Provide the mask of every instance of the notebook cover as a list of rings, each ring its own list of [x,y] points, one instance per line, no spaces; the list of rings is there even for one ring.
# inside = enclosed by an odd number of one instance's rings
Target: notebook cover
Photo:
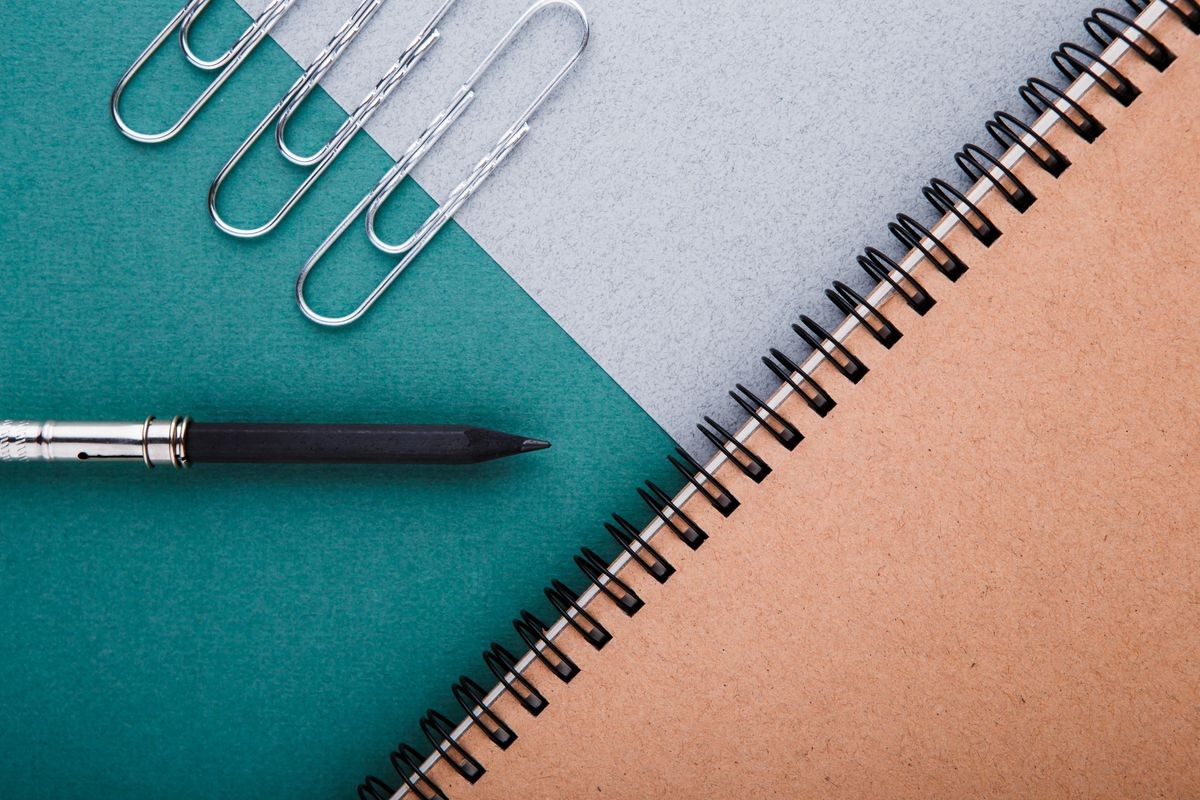
[[[1200,795],[1200,345],[1194,318],[1200,299],[1200,192],[1198,184],[1200,41],[1169,15],[1154,29],[1180,57],[1161,75],[1128,56],[1119,65],[1145,93],[1126,110],[1093,88],[1085,99],[1109,130],[1090,146],[1058,127],[1052,140],[1075,163],[1056,181],[1025,162],[1020,174],[1040,200],[1021,216],[990,195],[984,209],[1005,234],[987,251],[961,233],[949,242],[971,268],[953,287],[927,268],[917,273],[940,301],[925,319],[893,299],[883,309],[906,334],[893,351],[885,351],[858,328],[848,342],[873,371],[854,387],[823,364],[816,377],[838,390],[839,409],[819,423],[793,395],[782,410],[810,434],[791,454],[760,430],[749,442],[776,470],[757,487],[727,465],[718,475],[743,502],[728,521],[694,498],[686,507],[712,535],[695,553],[667,534],[653,542],[679,571],[661,587],[634,566],[621,572],[647,604],[629,619],[603,598],[588,606],[615,638],[597,653],[569,628],[557,641],[583,671],[565,685],[536,662],[526,673],[550,703],[534,720],[507,693],[493,706],[521,737],[502,753],[473,726],[461,740],[489,771],[472,787],[439,761],[430,773],[450,798],[853,797],[1072,796],[1103,797],[1186,797]]]

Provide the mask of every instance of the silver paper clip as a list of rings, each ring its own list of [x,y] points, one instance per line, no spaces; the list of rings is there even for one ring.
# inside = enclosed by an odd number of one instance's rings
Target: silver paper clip
[[[166,142],[180,133],[267,36],[288,10],[295,4],[296,0],[272,0],[269,4],[227,51],[215,59],[207,60],[197,55],[190,43],[192,25],[212,0],[189,0],[125,72],[114,89],[110,101],[111,114],[119,130],[130,139],[149,144]],[[152,56],[177,30],[179,43],[188,62],[195,67],[208,72],[219,71],[214,79],[177,121],[165,130],[158,133],[143,133],[132,128],[122,117],[120,107],[123,94],[129,84]]]
[[[239,238],[253,238],[265,235],[276,228],[364,127],[374,114],[410,73],[440,37],[437,27],[456,0],[446,0],[413,41],[333,135],[313,155],[300,155],[286,143],[286,129],[296,111],[382,6],[385,0],[364,0],[274,108],[259,124],[219,172],[209,190],[208,207],[214,223],[224,232]],[[276,147],[286,160],[298,166],[313,168],[298,187],[270,219],[255,228],[240,228],[226,221],[218,212],[218,197],[223,184],[252,147],[273,124]]]
[[[530,119],[578,62],[588,44],[590,26],[584,9],[574,0],[539,0],[527,9],[496,45],[456,93],[448,107],[437,116],[378,183],[343,220],[308,259],[298,274],[295,291],[298,303],[304,315],[317,324],[333,327],[348,325],[361,318],[495,171],[530,131]],[[578,48],[470,174],[420,226],[410,238],[398,245],[385,242],[375,230],[375,218],[381,206],[464,112],[476,96],[475,86],[497,59],[534,16],[554,6],[567,8],[578,16],[584,30]],[[365,211],[367,217],[366,228],[371,241],[380,251],[394,255],[404,255],[402,259],[354,310],[342,316],[324,316],[311,309],[305,295],[306,281],[316,265],[346,231]]]

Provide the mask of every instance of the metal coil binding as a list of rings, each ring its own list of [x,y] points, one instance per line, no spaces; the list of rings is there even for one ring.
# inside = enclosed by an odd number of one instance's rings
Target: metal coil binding
[[[1099,8],[1085,20],[1085,29],[1103,48],[1119,38],[1133,54],[1162,70],[1176,57],[1157,38],[1122,15]],[[1105,126],[1067,92],[1037,77],[1022,85],[1018,95],[1038,113],[1054,113],[1085,143],[1094,142]],[[1127,77],[1087,48],[1067,41],[1051,57],[1070,82],[1087,73],[1113,98],[1127,106],[1141,91]],[[978,145],[967,144],[954,158],[970,181],[987,181],[1016,210],[1023,213],[1037,198],[999,158]],[[999,111],[984,127],[1000,147],[1019,147],[1038,167],[1057,178],[1071,163],[1041,135],[1009,113]],[[888,285],[914,311],[924,317],[937,301],[903,266],[875,247],[867,247],[856,262],[876,283]],[[965,194],[941,179],[933,179],[921,192],[937,213],[953,215],[986,247],[1001,237],[1001,232]],[[892,235],[954,282],[967,271],[966,264],[941,240],[906,213],[887,226]],[[631,617],[646,603],[598,553],[584,546],[574,562],[596,592]],[[839,280],[825,294],[839,311],[853,318],[883,347],[892,347],[902,338],[899,329],[863,296]],[[649,480],[636,491],[659,523],[695,551],[710,538],[667,492]],[[563,620],[597,651],[613,638],[569,585],[555,579],[544,592]],[[535,717],[549,703],[518,667],[516,656],[496,643],[484,655],[485,664],[498,680],[498,690],[511,694]],[[510,746],[518,736],[489,706],[482,687],[464,675],[451,689],[472,725],[476,725],[502,750]],[[539,619],[526,610],[513,623],[535,659],[565,682],[579,671]],[[822,418],[836,406],[835,400],[801,365],[776,348],[762,362]],[[614,523],[604,526],[631,563],[663,583],[676,571],[627,519],[613,514]],[[682,447],[667,458],[695,491],[723,516],[730,516],[741,505],[727,487]],[[848,346],[806,315],[792,329],[849,380],[857,383],[868,369]],[[437,755],[472,783],[485,773],[483,765],[456,740],[445,717],[430,709],[421,724]],[[730,396],[788,451],[804,440],[794,422],[739,383]],[[706,416],[700,430],[749,479],[760,481],[770,473],[770,465],[739,438]],[[445,797],[431,779],[412,749],[403,744],[392,756],[392,763],[402,775],[406,793],[422,799]],[[1200,0],[1161,0],[1189,30],[1200,35]],[[396,793],[376,777],[368,777],[357,791],[364,800],[391,800]],[[1137,12],[1146,8],[1151,0],[1126,0]]]
[[[957,281],[968,269],[967,265],[935,235],[924,226],[908,215],[901,213],[896,216],[896,221],[888,224],[888,231],[907,249],[919,250],[927,261],[931,262],[937,269],[951,281]],[[931,242],[926,246],[925,241]]]
[[[608,562],[588,547],[583,547],[574,560],[584,575],[602,594],[606,596],[627,616],[633,616],[644,607],[644,601],[636,592],[609,567]]]
[[[455,699],[475,725],[479,726],[493,743],[502,750],[506,750],[518,737],[514,730],[502,719],[489,708],[485,700],[486,694],[484,690],[477,682],[466,676],[460,676],[459,682],[451,687]]]
[[[612,638],[611,633],[594,618],[579,601],[578,595],[562,582],[556,579],[543,591],[553,607],[595,650],[601,650]]]
[[[777,442],[788,450],[794,450],[804,438],[799,429],[749,389],[740,383],[736,385],[736,391],[730,391],[729,395],[746,413],[749,417],[756,418],[763,427],[770,432]]]
[[[914,277],[899,264],[881,251],[873,247],[867,247],[862,255],[857,257],[857,263],[870,277],[880,283],[886,283],[919,315],[924,316],[937,302]]]
[[[1071,127],[1074,132],[1088,143],[1094,142],[1105,129],[1102,123],[1079,103],[1057,87],[1040,78],[1035,77],[1028,80],[1026,84],[1019,89],[1019,94],[1036,113],[1051,111]],[[1066,104],[1074,116],[1056,104],[1060,101]]]
[[[756,483],[761,483],[771,472],[771,467],[751,449],[739,440],[730,432],[709,416],[704,416],[704,424],[698,424],[697,428],[718,450],[724,452],[739,469],[745,475]]]
[[[724,516],[728,518],[740,505],[740,501],[711,473],[683,448],[677,446],[676,453],[683,459],[683,463],[673,455],[668,456],[668,462]]]
[[[1000,236],[1001,232],[984,213],[959,190],[940,178],[933,178],[927,186],[922,189],[922,194],[939,214],[952,214],[969,229],[978,241],[986,247],[990,247]],[[966,211],[959,209],[960,204],[965,207]]]
[[[1000,160],[984,149],[973,143],[968,143],[954,157],[955,162],[971,181],[987,179],[1018,212],[1023,213],[1036,202],[1036,196]],[[994,175],[993,170],[1001,172],[1001,178]]]
[[[832,289],[826,290],[825,295],[842,313],[855,318],[872,336],[877,341],[887,349],[891,349],[903,336],[902,332],[874,305],[853,289],[841,281],[834,281]]]
[[[416,749],[402,742],[389,756],[393,768],[400,777],[407,790],[420,800],[448,800],[445,794],[435,782],[421,768],[422,756]]]
[[[1161,73],[1174,61],[1175,55],[1155,37],[1128,17],[1119,13],[1103,8],[1097,8],[1084,22],[1085,28],[1092,37],[1104,47],[1113,43],[1116,39],[1120,39],[1140,55],[1143,59]],[[1105,21],[1106,18],[1117,22],[1122,28]]]
[[[785,383],[789,384],[793,390],[799,394],[813,411],[823,418],[836,406],[836,402],[828,392],[806,371],[780,350],[771,348],[769,357],[763,357],[762,361],[775,376]]]
[[[1102,61],[1096,52],[1073,42],[1064,42],[1051,56],[1052,62],[1069,81],[1073,81],[1085,73],[1091,76],[1101,88],[1120,104],[1127,107],[1140,95],[1141,90],[1121,73]]]
[[[1070,165],[1070,161],[1044,138],[1025,123],[1007,112],[999,111],[984,125],[987,131],[1001,147],[1017,146],[1023,149],[1038,165],[1052,176],[1058,178]],[[1031,145],[1026,142],[1024,136],[1032,138],[1036,144]]]
[[[470,783],[475,784],[486,772],[482,764],[453,739],[451,735],[453,728],[453,722],[436,710],[430,708],[420,723],[422,731],[435,749],[455,770]]]
[[[660,553],[641,537],[640,531],[619,514],[612,514],[617,526],[607,522],[604,527],[617,543],[642,569],[653,577],[660,584],[665,583],[675,573],[675,569]]]
[[[564,683],[568,683],[579,673],[579,668],[546,634],[548,626],[529,611],[522,610],[520,618],[513,621],[513,626],[520,637],[541,662]]]
[[[792,330],[812,349],[819,352],[851,383],[858,384],[870,370],[849,348],[808,315],[800,315],[800,323],[792,325]]]
[[[548,705],[548,701],[516,667],[517,658],[501,644],[493,642],[490,649],[483,654],[484,663],[497,679],[518,701],[532,716],[537,716],[543,712]]]
[[[673,498],[652,481],[646,480],[645,485],[646,489],[639,488],[637,492],[654,515],[678,538],[693,550],[697,550],[708,538],[708,534],[702,529],[674,502]]]
[[[405,794],[410,793],[421,800],[448,800],[446,795],[421,767],[421,755],[416,749],[402,742],[389,756],[389,760],[405,787]],[[367,776],[357,789],[357,794],[360,800],[388,800],[396,794],[398,790],[375,776]]]

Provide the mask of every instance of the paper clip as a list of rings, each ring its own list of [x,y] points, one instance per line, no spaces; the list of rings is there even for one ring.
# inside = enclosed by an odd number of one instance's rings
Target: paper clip
[[[298,155],[286,142],[286,129],[293,115],[380,8],[385,0],[364,0],[279,102],[246,139],[220,171],[211,185],[208,197],[209,213],[217,227],[226,233],[239,238],[256,238],[275,229],[363,128],[378,109],[411,72],[442,34],[436,28],[456,0],[446,0],[414,40],[331,137],[311,156]],[[299,186],[271,218],[256,228],[240,228],[222,218],[217,208],[219,192],[231,173],[272,124],[275,128],[274,138],[280,154],[292,164],[313,168]]]
[[[189,0],[133,63],[119,80],[111,96],[110,111],[119,130],[127,137],[135,141],[150,144],[166,142],[180,133],[267,36],[288,10],[295,4],[296,0],[272,0],[268,5],[226,52],[215,59],[206,60],[196,54],[190,43],[191,30],[196,20],[212,0]],[[195,67],[208,72],[221,70],[195,101],[173,125],[160,133],[144,133],[135,130],[125,122],[120,112],[121,99],[128,85],[159,48],[178,30],[180,45],[188,62]]]
[[[312,254],[298,273],[295,289],[297,300],[303,314],[312,321],[323,326],[340,327],[356,322],[369,310],[430,242],[476,192],[530,132],[530,120],[578,62],[588,45],[590,25],[584,9],[574,0],[539,0],[524,12],[455,94],[451,102],[416,139],[370,193],[366,195]],[[535,15],[557,5],[575,13],[582,24],[582,36],[577,49],[469,175],[421,225],[410,238],[399,244],[391,244],[382,240],[375,230],[375,218],[381,206],[466,110],[476,96],[475,86],[498,58]],[[342,316],[332,317],[319,314],[310,307],[305,296],[306,281],[318,262],[365,211],[368,237],[378,250],[393,255],[403,255],[402,259],[354,310]]]

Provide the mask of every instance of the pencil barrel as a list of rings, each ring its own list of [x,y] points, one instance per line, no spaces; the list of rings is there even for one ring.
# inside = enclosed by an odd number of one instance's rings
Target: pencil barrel
[[[449,426],[217,423],[194,423],[189,430],[186,445],[189,458],[196,463],[399,464],[464,464],[475,463],[521,452],[522,438],[478,428]]]

